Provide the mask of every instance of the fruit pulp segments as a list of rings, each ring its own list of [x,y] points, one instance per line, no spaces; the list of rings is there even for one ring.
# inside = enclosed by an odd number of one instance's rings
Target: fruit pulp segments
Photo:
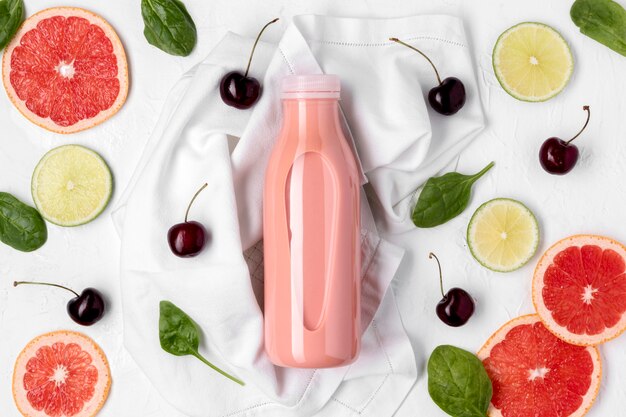
[[[27,108],[40,117],[49,118],[59,126],[72,126],[81,120],[94,117],[99,113],[110,108],[120,93],[117,58],[114,52],[112,42],[101,28],[84,18],[75,16],[53,16],[40,21],[35,27],[23,35],[18,46],[14,49],[11,58],[10,82],[19,98],[25,102]]]
[[[493,393],[492,404],[505,416],[568,416],[580,409],[583,404],[583,398],[591,388],[594,369],[594,362],[586,347],[571,345],[562,341],[548,331],[538,319],[533,323],[519,325],[510,329],[503,340],[492,348],[488,358],[482,361],[493,384]]]
[[[552,312],[552,316],[559,325],[566,327],[571,333],[595,335],[617,324],[626,310],[626,266],[623,258],[615,250],[601,248],[594,245],[586,245],[581,247],[573,246],[565,249],[555,256],[553,262],[545,272],[542,294],[546,307]]]

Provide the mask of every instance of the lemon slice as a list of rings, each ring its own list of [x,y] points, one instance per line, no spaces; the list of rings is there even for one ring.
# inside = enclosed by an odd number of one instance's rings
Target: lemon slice
[[[524,205],[518,201],[504,198],[500,198],[486,202],[476,210],[469,223],[467,234],[467,242],[473,257],[481,264],[491,270],[499,272],[507,272],[515,270],[527,263],[536,252],[539,241],[539,230],[537,220],[531,211]]]
[[[94,220],[106,207],[111,197],[113,186],[113,181],[111,173],[105,161],[94,151],[79,145],[66,145],[54,149],[45,154],[34,170],[31,187],[34,202],[43,217],[50,222],[62,226],[78,226]]]
[[[562,91],[569,82],[574,66],[572,54],[566,41],[556,30],[544,24],[528,22],[519,24],[510,28],[500,35],[494,47],[493,54],[493,65],[496,77],[505,91],[519,100],[535,102],[548,100]]]

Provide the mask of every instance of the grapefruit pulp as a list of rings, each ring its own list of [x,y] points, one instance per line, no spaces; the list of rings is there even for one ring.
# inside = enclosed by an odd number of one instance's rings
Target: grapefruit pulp
[[[2,62],[2,73],[3,83],[10,99],[17,109],[28,119],[46,129],[60,133],[72,133],[92,127],[106,120],[118,111],[125,101],[128,91],[128,70],[124,49],[114,29],[101,17],[84,9],[69,7],[59,7],[44,10],[32,16],[25,21],[5,50]]]
[[[519,317],[508,322],[491,337],[478,353],[478,357],[483,363],[493,385],[493,395],[488,412],[489,417],[580,417],[587,413],[598,393],[601,377],[601,361],[597,348],[572,345],[561,340],[548,331],[542,323],[538,315],[528,315]]]
[[[578,235],[563,239],[548,249],[539,262],[535,271],[533,281],[533,302],[537,312],[547,328],[560,338],[572,344],[587,346],[600,344],[618,336],[626,329],[626,246],[606,237],[589,235]]]
[[[88,337],[80,333],[69,331],[58,331],[42,335],[34,339],[22,350],[16,362],[13,377],[13,395],[17,407],[23,416],[30,417],[91,417],[96,415],[103,405],[108,395],[111,381],[107,359],[98,345]]]

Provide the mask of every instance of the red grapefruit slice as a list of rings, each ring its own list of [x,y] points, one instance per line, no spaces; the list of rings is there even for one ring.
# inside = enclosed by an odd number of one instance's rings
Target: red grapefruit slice
[[[84,9],[69,7],[59,7],[44,10],[32,16],[25,21],[5,50],[2,65],[3,83],[10,99],[18,110],[28,119],[46,129],[60,133],[72,133],[92,127],[108,119],[120,109],[126,99],[128,91],[128,72],[125,51],[114,29],[101,17]]]
[[[606,237],[589,235],[578,235],[563,239],[548,249],[539,262],[534,274],[533,285],[533,302],[537,312],[547,328],[560,338],[570,343],[585,346],[598,345],[618,336],[626,329],[626,246]]]
[[[601,377],[601,362],[599,353],[596,347],[586,347],[569,344],[559,339],[546,329],[538,315],[526,315],[509,321],[494,334],[481,349],[478,354],[492,382],[493,395],[488,412],[489,417],[579,417],[585,415],[593,404],[599,389]]]
[[[80,333],[69,331],[58,331],[39,336],[30,342],[19,355],[15,365],[13,377],[13,395],[17,407],[23,416],[30,417],[91,417],[96,415],[103,405],[108,395],[111,381],[107,359],[98,345],[88,337]]]

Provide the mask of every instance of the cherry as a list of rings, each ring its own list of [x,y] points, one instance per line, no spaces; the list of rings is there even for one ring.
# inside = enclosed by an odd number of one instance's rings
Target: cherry
[[[102,294],[97,290],[93,288],[87,288],[82,291],[80,295],[72,289],[56,284],[40,282],[14,281],[14,287],[24,284],[29,285],[39,285],[50,286],[64,289],[74,294],[76,296],[67,302],[67,314],[77,323],[84,326],[89,326],[95,323],[101,319],[105,312],[105,304]]]
[[[188,221],[188,214],[193,203],[201,191],[205,189],[208,185],[206,182],[194,195],[187,208],[184,222],[176,224],[169,229],[167,237],[171,251],[177,256],[182,257],[193,257],[199,254],[205,245],[207,232],[201,223],[194,221]]]
[[[258,100],[261,94],[261,86],[259,81],[252,77],[248,77],[248,74],[255,49],[262,34],[268,26],[280,19],[276,18],[265,25],[259,33],[256,39],[251,52],[246,70],[244,74],[238,71],[233,71],[228,73],[221,79],[220,86],[220,95],[225,104],[240,109],[247,109],[253,106]]]
[[[552,137],[546,140],[540,148],[539,157],[542,168],[549,173],[556,175],[563,175],[571,171],[577,163],[579,152],[578,148],[570,142],[574,140],[584,131],[588,124],[590,119],[590,106],[584,106],[583,110],[587,111],[587,119],[583,127],[574,137],[567,141],[561,139],[556,137]]]
[[[396,38],[388,38],[390,40],[405,46],[421,54],[430,64],[434,70],[439,84],[430,90],[428,96],[428,100],[432,108],[439,113],[447,116],[455,114],[464,106],[466,99],[466,94],[464,85],[457,77],[449,77],[442,80],[436,67],[428,56],[418,49]]]
[[[441,264],[435,254],[429,253],[429,259],[435,259],[438,265],[439,271],[441,293],[443,298],[438,302],[436,309],[436,313],[442,322],[452,327],[458,327],[464,325],[472,315],[474,311],[474,302],[471,296],[464,290],[460,288],[453,288],[444,294],[443,288]]]

